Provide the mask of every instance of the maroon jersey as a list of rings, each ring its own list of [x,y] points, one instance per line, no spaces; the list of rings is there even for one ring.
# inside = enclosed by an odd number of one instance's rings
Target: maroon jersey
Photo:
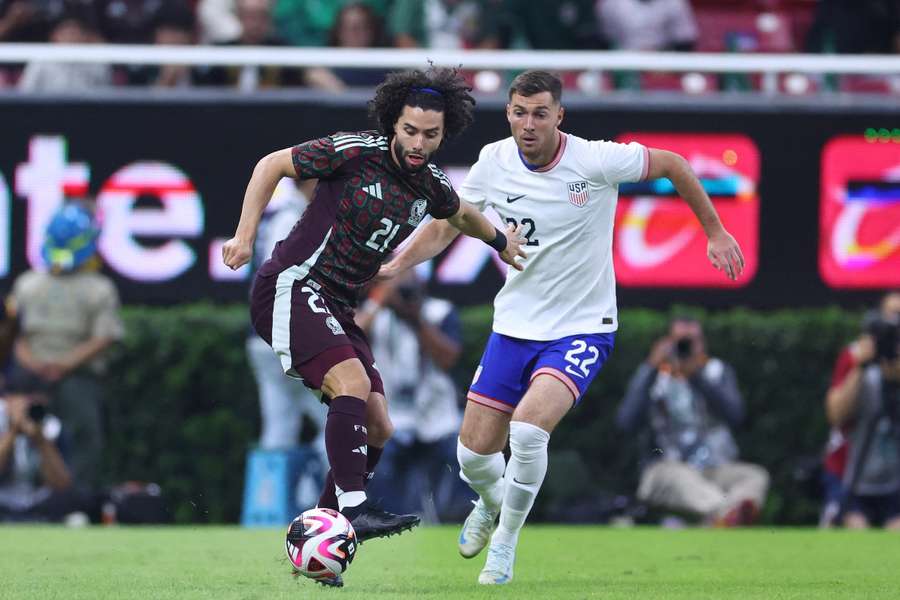
[[[414,174],[403,171],[391,158],[388,139],[372,131],[348,133],[340,133],[303,143],[292,149],[293,163],[299,179],[318,179],[313,200],[298,223],[286,238],[275,246],[271,259],[262,265],[258,275],[265,277],[287,272],[293,280],[312,279],[321,285],[323,294],[345,305],[356,306],[361,290],[376,274],[385,257],[407,238],[427,214],[439,219],[450,217],[459,210],[459,199],[446,176],[431,162]]]

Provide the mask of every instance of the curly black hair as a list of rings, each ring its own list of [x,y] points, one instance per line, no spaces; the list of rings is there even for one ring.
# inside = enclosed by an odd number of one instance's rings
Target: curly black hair
[[[384,82],[377,87],[374,98],[369,102],[369,116],[376,122],[379,132],[390,137],[394,132],[394,127],[405,105],[444,113],[444,141],[451,140],[460,134],[474,121],[473,112],[475,101],[470,94],[472,88],[468,86],[457,68],[440,68],[432,66],[425,71],[413,70],[389,73]]]

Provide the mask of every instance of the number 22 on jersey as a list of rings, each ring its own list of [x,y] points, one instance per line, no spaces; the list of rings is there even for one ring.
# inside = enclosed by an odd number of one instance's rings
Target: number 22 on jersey
[[[572,348],[565,354],[565,360],[572,364],[566,365],[565,371],[570,374],[583,379],[590,375],[589,370],[590,366],[598,362],[599,356],[599,350],[594,346],[590,346],[583,340],[577,339],[572,341]]]
[[[536,225],[533,219],[529,218],[524,218],[520,221],[524,230],[522,234],[527,241],[527,246],[539,246],[540,242],[536,237]],[[507,223],[512,225],[515,229],[519,224],[515,218],[510,218],[506,218]]]

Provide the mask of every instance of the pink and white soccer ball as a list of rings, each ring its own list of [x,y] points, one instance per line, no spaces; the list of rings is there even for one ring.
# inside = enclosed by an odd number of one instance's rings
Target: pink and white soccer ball
[[[296,572],[312,579],[330,578],[335,577],[347,570],[355,555],[358,543],[355,532],[349,520],[337,511],[327,508],[313,508],[302,513],[293,520],[288,530],[286,542],[286,551],[289,561]]]

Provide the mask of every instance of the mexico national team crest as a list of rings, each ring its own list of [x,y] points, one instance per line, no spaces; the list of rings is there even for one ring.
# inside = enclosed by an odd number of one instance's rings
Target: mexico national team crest
[[[571,182],[567,183],[568,195],[569,201],[576,206],[580,208],[586,204],[588,200],[588,181],[578,181],[576,182]]]
[[[410,216],[408,220],[408,224],[414,227],[420,223],[426,214],[427,205],[427,201],[423,199],[416,199],[412,206]]]
[[[334,316],[327,317],[325,322],[329,329],[332,331],[333,335],[341,335],[345,333],[341,325]]]

